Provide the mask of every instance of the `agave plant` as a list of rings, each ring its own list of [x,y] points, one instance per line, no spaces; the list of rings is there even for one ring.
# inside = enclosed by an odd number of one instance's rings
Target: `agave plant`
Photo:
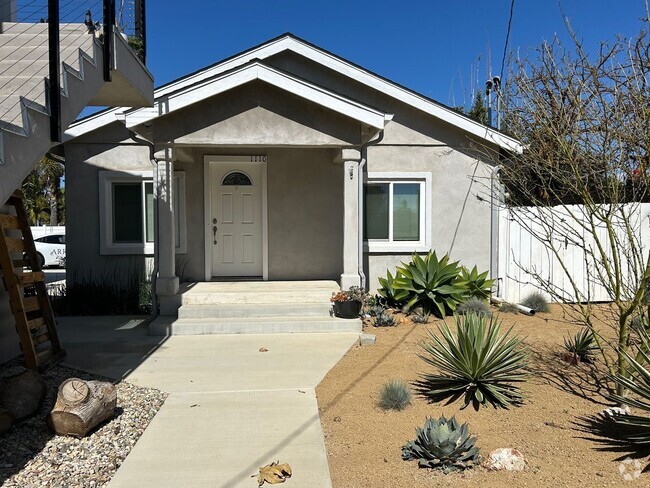
[[[408,299],[404,307],[406,312],[419,305],[427,312],[442,317],[454,311],[456,307],[466,296],[465,288],[454,284],[460,273],[461,268],[458,262],[449,263],[449,257],[446,255],[439,260],[434,250],[428,253],[424,258],[414,253],[410,263],[397,268],[398,274],[393,283],[394,288],[398,290],[400,298],[405,295]]]
[[[471,468],[480,463],[479,449],[475,446],[476,438],[469,436],[467,423],[460,425],[454,416],[448,420],[443,416],[439,419],[427,418],[423,428],[416,428],[416,438],[402,447],[402,460],[418,460],[418,467],[440,469],[447,473],[451,471]]]
[[[481,405],[505,408],[512,404],[516,405],[522,403],[523,395],[517,384],[525,381],[527,375],[524,370],[528,354],[520,347],[520,340],[516,337],[510,337],[511,329],[500,335],[500,320],[483,315],[469,314],[461,317],[455,316],[456,332],[453,334],[445,322],[439,327],[440,337],[429,331],[430,341],[421,343],[424,353],[418,356],[440,372],[433,374],[425,374],[416,383],[419,392],[433,402],[449,399],[450,403],[464,396],[464,409],[471,403],[477,411]]]
[[[642,342],[638,347],[638,353],[635,358],[623,350],[622,353],[629,366],[630,377],[618,375],[610,377],[616,384],[622,386],[635,396],[627,396],[612,395],[611,399],[623,405],[650,413],[650,371],[643,366],[650,364],[650,333],[642,329],[639,333]],[[624,439],[632,444],[636,444],[644,446],[650,446],[650,417],[634,415],[617,415],[612,419],[624,427]]]
[[[387,305],[392,307],[401,305],[409,296],[409,292],[405,290],[397,288],[395,285],[395,281],[401,277],[399,270],[395,273],[395,278],[388,270],[386,278],[379,278],[379,281],[381,288],[377,291]]]
[[[581,362],[592,362],[593,358],[593,351],[597,349],[594,336],[592,331],[584,327],[580,332],[576,333],[573,337],[564,337],[564,345],[565,349]]]
[[[481,299],[488,299],[491,293],[491,289],[495,281],[494,279],[487,279],[489,271],[479,273],[475,265],[472,270],[468,270],[466,267],[462,267],[456,286],[463,287],[467,290],[468,296],[472,296]]]

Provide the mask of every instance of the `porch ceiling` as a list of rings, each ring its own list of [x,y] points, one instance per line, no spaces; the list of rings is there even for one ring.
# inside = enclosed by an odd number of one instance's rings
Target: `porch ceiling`
[[[287,92],[357,121],[371,128],[378,130],[383,129],[386,123],[392,119],[392,114],[388,114],[350,99],[277,69],[266,65],[257,59],[247,64],[198,83],[191,86],[182,88],[156,100],[153,107],[132,110],[124,113],[123,118],[124,122],[128,128],[132,129],[138,126],[149,125],[153,120],[254,81],[259,80]]]

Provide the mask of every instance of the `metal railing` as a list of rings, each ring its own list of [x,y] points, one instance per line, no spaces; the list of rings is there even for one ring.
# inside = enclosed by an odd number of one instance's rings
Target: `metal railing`
[[[61,134],[60,120],[61,62],[73,63],[78,56],[76,52],[66,53],[66,57],[62,59],[60,47],[62,41],[72,42],[75,36],[82,37],[78,30],[62,30],[63,24],[85,24],[88,31],[95,32],[103,42],[104,64],[103,68],[105,81],[111,81],[111,74],[113,54],[113,35],[116,30],[124,36],[136,55],[144,64],[146,52],[145,0],[0,0],[0,21],[13,23],[3,24],[2,33],[17,32],[13,45],[15,51],[9,54],[6,48],[4,58],[13,60],[12,72],[15,72],[14,90],[10,92],[5,90],[6,95],[0,99],[0,120],[5,125],[20,125],[14,120],[19,119],[21,112],[17,107],[20,102],[11,102],[19,95],[29,100],[43,91],[36,86],[31,88],[26,74],[31,72],[29,50],[20,48],[47,46],[48,56],[48,82],[46,96],[51,116],[51,140],[60,142]],[[32,34],[43,31],[36,26],[48,23],[48,39],[35,46]],[[28,34],[24,37],[25,42],[21,44],[21,34]]]

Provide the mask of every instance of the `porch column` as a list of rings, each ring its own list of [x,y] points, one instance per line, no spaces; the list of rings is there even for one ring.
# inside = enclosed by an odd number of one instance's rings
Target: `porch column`
[[[358,201],[359,193],[358,186],[360,152],[355,149],[348,148],[342,149],[340,159],[343,171],[343,198],[344,202],[343,229],[343,272],[340,283],[342,289],[347,289],[352,286],[360,286],[359,265],[359,240],[358,235],[359,217],[359,208]]]
[[[159,298],[161,315],[175,315],[178,308],[175,297],[179,290],[179,280],[175,273],[175,222],[173,202],[173,178],[174,166],[171,147],[155,152],[155,157],[157,161],[157,192],[156,205],[158,225],[158,231],[156,237],[156,242],[158,257],[158,277],[156,281],[156,292]]]

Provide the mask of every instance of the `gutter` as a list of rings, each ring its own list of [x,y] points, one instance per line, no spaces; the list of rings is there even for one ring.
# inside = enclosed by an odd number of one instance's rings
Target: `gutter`
[[[155,319],[158,315],[158,308],[156,284],[159,271],[159,214],[157,205],[154,205],[154,264],[151,275],[152,291],[152,301],[151,320]],[[130,138],[138,144],[141,145],[146,145],[149,149],[149,158],[152,166],[154,186],[157,197],[158,183],[158,162],[154,156],[155,152],[154,148],[154,144],[144,139],[138,138],[134,132],[129,130]]]
[[[381,142],[384,137],[384,130],[382,129],[379,133],[376,139],[368,141],[368,142],[362,145],[360,150],[361,156],[359,161],[358,176],[358,273],[360,277],[360,285],[361,289],[366,289],[366,276],[364,272],[363,260],[364,254],[363,236],[364,198],[364,184],[363,171],[367,161],[367,148]]]

